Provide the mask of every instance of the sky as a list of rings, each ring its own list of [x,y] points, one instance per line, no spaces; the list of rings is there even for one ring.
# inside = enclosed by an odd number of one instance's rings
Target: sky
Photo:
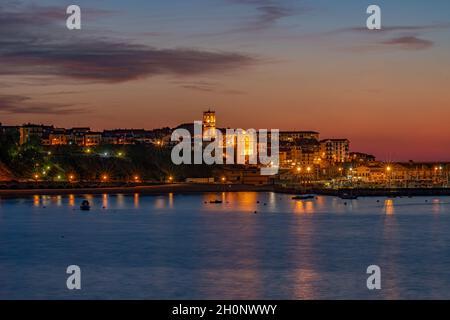
[[[3,0],[0,4],[0,123],[16,126],[28,122],[50,124],[60,127],[89,126],[95,130],[118,128],[156,128],[201,120],[201,112],[209,108],[216,110],[218,125],[222,127],[320,131],[322,138],[349,138],[352,150],[374,154],[382,161],[450,161],[450,62],[450,1],[400,0],[378,1],[286,0],[130,0],[126,1],[110,0],[35,1]],[[382,29],[370,31],[366,27],[366,8],[373,3],[379,5],[382,13]],[[80,5],[82,14],[82,30],[66,29],[66,8],[72,4]]]

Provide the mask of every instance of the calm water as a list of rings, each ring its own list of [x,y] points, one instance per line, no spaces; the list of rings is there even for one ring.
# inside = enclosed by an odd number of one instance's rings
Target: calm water
[[[354,298],[367,299],[450,298],[450,197],[384,198],[365,198],[353,201],[324,196],[312,201],[292,201],[289,196],[270,193],[225,193],[221,194],[148,196],[105,195],[101,196],[50,196],[0,200],[0,298],[17,299],[143,298],[156,299],[283,299]],[[382,273],[382,290],[376,292],[366,289],[366,268],[373,264],[380,265]],[[66,290],[66,267],[75,264],[82,269],[82,291]],[[93,204],[93,210],[84,213],[77,208],[85,197]],[[210,204],[208,200],[223,199],[223,204]]]

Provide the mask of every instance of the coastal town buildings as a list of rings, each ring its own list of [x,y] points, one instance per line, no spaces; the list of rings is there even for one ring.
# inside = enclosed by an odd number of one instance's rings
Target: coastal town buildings
[[[209,109],[202,114],[201,130],[204,141],[212,141],[218,138],[217,129],[222,137],[220,144],[223,150],[225,164],[227,157],[233,156],[236,164],[238,156],[245,158],[243,165],[237,166],[223,167],[221,175],[228,183],[269,184],[277,183],[297,185],[311,184],[326,185],[330,187],[400,187],[405,188],[443,186],[449,186],[450,168],[449,163],[387,163],[376,160],[375,156],[350,150],[350,141],[345,138],[321,138],[318,131],[279,131],[279,171],[276,177],[268,177],[260,174],[261,163],[250,162],[262,148],[267,148],[271,139],[269,130],[268,141],[264,143],[250,130],[242,130],[242,141],[238,141],[236,134],[219,127],[215,111]],[[170,149],[176,143],[171,140],[172,131],[179,128],[186,129],[194,137],[194,123],[183,124],[174,129],[166,128],[152,130],[138,129],[116,129],[97,132],[88,127],[58,128],[52,125],[34,124],[29,123],[19,126],[7,126],[0,123],[0,134],[12,134],[18,137],[20,146],[27,143],[39,143],[49,151],[52,147],[63,146],[92,147],[114,145],[123,145],[146,144]]]
[[[327,139],[320,141],[320,150],[321,158],[328,161],[333,162],[338,162],[343,163],[349,161],[350,150],[350,141],[347,139]]]

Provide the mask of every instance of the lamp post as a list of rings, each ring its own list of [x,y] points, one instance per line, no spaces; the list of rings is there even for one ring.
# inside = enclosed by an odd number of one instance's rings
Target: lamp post
[[[389,166],[387,166],[386,169],[388,181],[388,187],[390,190],[391,186],[391,174],[392,168]]]
[[[296,178],[298,183],[301,184],[301,173],[302,169],[301,167],[297,167],[296,170],[296,174],[297,174]]]

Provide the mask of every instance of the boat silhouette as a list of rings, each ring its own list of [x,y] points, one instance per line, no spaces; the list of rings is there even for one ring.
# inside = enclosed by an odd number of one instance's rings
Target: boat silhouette
[[[85,200],[81,203],[80,208],[80,210],[85,211],[89,211],[90,209],[90,205],[89,201]]]
[[[354,200],[358,199],[358,196],[356,195],[345,193],[343,193],[343,194],[339,196],[342,199]]]
[[[315,196],[313,195],[298,195],[291,198],[294,200],[300,200],[315,199]]]

